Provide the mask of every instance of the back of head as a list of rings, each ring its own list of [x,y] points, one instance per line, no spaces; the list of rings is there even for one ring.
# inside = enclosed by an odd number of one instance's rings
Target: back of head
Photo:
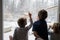
[[[43,9],[39,11],[38,14],[39,19],[44,19],[44,21],[47,17],[47,11]]]
[[[60,23],[54,23],[53,26],[54,33],[60,33]]]
[[[20,27],[26,27],[24,26],[28,23],[26,23],[26,19],[24,18],[20,18],[20,20],[19,18],[17,22]]]

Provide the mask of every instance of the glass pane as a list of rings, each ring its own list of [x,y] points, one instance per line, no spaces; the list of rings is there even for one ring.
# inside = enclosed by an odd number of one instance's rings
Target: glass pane
[[[38,12],[39,10],[44,9],[48,11],[47,23],[50,23],[57,22],[58,8],[58,0],[3,0],[3,26],[4,36],[3,34],[4,40],[9,40],[9,35],[11,34],[13,36],[14,31],[17,26],[18,28],[17,21],[19,18],[24,16],[26,12],[26,14],[29,12],[31,12],[33,20],[34,21],[36,21],[36,16],[37,18]],[[34,40],[34,37],[32,34],[32,27],[29,32],[29,40]],[[32,37],[33,39],[31,39]],[[27,17],[28,17],[28,16],[27,15]],[[29,21],[28,22],[29,24]],[[31,36],[30,37],[30,35],[31,35]]]

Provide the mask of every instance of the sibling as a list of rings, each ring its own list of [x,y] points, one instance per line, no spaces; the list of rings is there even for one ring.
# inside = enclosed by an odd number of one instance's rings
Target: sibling
[[[38,19],[35,23],[34,21],[33,28],[34,29],[32,29],[35,37],[37,38],[34,40],[38,40],[39,38],[43,40],[48,40],[48,35],[47,24],[45,20],[47,17],[47,11],[43,9],[44,10],[42,10],[38,12],[38,16],[39,20]]]
[[[51,34],[51,40],[60,40],[60,23],[54,23],[52,28],[53,30],[53,34]]]
[[[27,21],[25,18],[20,18],[17,22],[19,26],[20,27],[16,28],[13,36],[13,40],[28,40],[28,32],[30,28],[31,28],[33,23],[32,18],[30,13],[29,12],[30,24],[30,25],[26,27]]]

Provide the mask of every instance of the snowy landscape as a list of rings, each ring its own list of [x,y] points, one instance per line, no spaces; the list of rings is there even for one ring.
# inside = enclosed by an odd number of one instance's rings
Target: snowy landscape
[[[47,0],[3,0],[3,40],[9,40],[9,35],[12,35],[13,36],[15,28],[19,26],[17,25],[17,21],[20,17],[24,15],[24,13],[28,13],[28,12],[31,12],[32,15],[33,21],[35,21],[39,10],[44,9],[48,11],[48,16],[46,20],[47,21],[47,23],[51,24],[51,23],[58,22],[58,0],[49,0],[48,2]],[[29,32],[28,32],[29,38],[28,38],[29,40],[34,40],[35,37],[34,37],[34,35],[32,34],[32,27]],[[27,17],[29,17],[27,16]],[[28,18],[29,19],[29,18]],[[29,22],[29,21],[28,21]],[[49,37],[50,37],[50,36]]]

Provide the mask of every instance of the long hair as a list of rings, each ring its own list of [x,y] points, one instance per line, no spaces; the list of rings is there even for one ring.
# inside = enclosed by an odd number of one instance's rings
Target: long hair
[[[60,31],[60,23],[54,23],[53,26],[54,33],[59,33]]]

